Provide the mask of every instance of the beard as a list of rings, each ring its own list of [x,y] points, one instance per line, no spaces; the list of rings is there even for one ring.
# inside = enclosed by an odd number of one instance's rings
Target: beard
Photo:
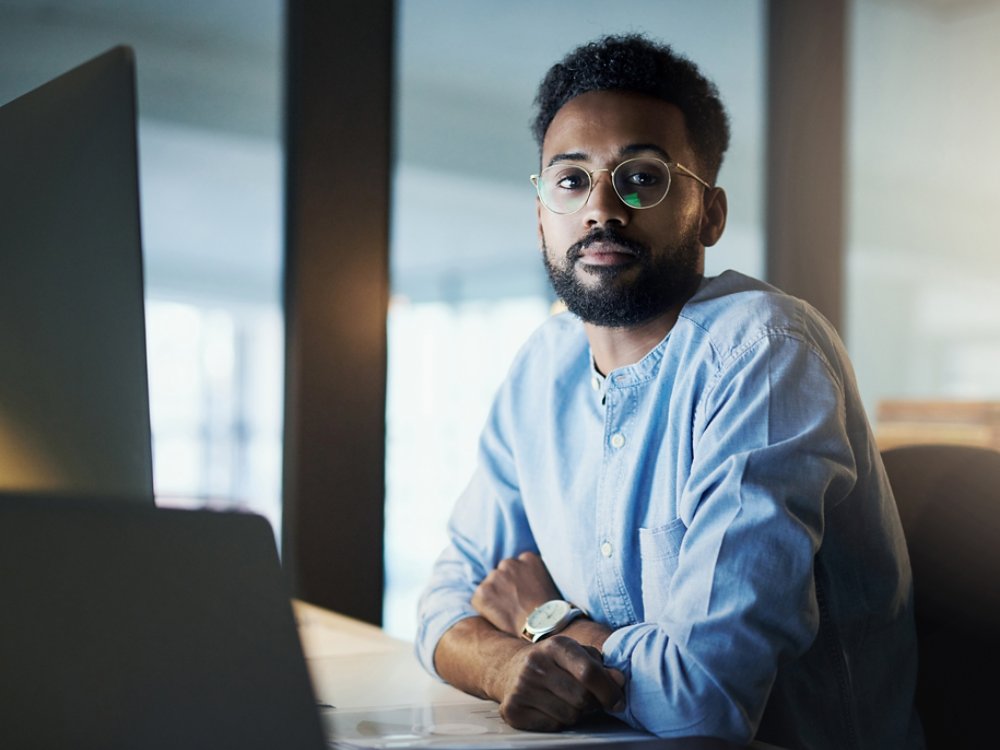
[[[564,263],[557,265],[551,261],[543,236],[543,261],[554,290],[570,312],[585,322],[601,327],[624,328],[639,325],[675,307],[679,307],[694,293],[701,278],[701,252],[695,228],[675,243],[664,247],[655,255],[647,245],[626,237],[613,227],[605,229],[597,228],[567,250]],[[598,278],[598,283],[591,286],[584,283],[577,277],[577,262],[586,247],[597,242],[617,245],[634,258],[633,262],[611,266],[586,266],[583,272]]]

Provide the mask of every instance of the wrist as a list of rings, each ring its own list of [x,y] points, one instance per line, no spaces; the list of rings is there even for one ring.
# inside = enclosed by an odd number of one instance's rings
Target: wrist
[[[582,645],[591,646],[599,651],[603,651],[603,645],[612,632],[608,627],[597,622],[585,615],[575,619],[564,629],[563,634],[573,639]]]
[[[510,638],[508,642],[504,644],[504,654],[502,658],[490,660],[488,668],[484,672],[481,686],[486,697],[499,703],[503,702],[508,691],[508,684],[512,670],[516,673],[513,666],[520,652],[532,645],[518,638]]]

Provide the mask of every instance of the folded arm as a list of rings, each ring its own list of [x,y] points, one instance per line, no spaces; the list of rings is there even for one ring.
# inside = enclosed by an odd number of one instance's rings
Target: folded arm
[[[591,646],[581,644],[568,636],[556,635],[535,644],[499,631],[483,618],[473,617],[460,620],[440,639],[435,654],[435,666],[440,676],[465,692],[497,701],[504,721],[517,728],[541,731],[551,731],[571,726],[587,715],[602,710],[621,710],[623,703],[620,674],[604,668],[599,651]]]
[[[599,649],[608,631],[592,621],[578,619],[560,634],[533,644],[520,636],[527,615],[538,605],[558,597],[559,593],[540,557],[527,551],[515,558],[504,559],[477,587],[470,601],[480,616],[461,619],[442,636],[434,653],[435,668],[441,677],[466,692],[498,701],[503,719],[513,727],[545,731],[569,727],[592,712],[618,710],[623,707],[622,676],[619,671],[604,669]]]

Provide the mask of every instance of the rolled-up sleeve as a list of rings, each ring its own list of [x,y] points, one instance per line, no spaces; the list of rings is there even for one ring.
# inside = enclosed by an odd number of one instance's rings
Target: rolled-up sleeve
[[[514,459],[507,435],[509,427],[509,386],[505,386],[499,393],[481,437],[477,465],[473,477],[455,505],[448,524],[448,544],[434,564],[430,581],[420,597],[418,608],[418,626],[415,644],[418,659],[427,671],[438,677],[434,664],[434,652],[441,637],[458,621],[477,614],[470,602],[477,586],[500,561],[537,548],[524,512],[518,485]]]

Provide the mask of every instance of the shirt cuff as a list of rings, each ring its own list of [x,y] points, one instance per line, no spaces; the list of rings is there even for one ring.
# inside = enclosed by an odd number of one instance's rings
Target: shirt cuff
[[[602,648],[602,655],[605,666],[619,670],[628,678],[630,677],[631,665],[631,655],[637,642],[642,636],[643,631],[654,626],[632,625],[614,630],[606,639]]]
[[[438,643],[445,633],[459,621],[479,615],[471,606],[457,611],[453,610],[438,613],[425,619],[422,623],[416,642],[416,652],[418,659],[427,672],[438,679],[444,681],[437,672],[434,665],[434,653]]]

